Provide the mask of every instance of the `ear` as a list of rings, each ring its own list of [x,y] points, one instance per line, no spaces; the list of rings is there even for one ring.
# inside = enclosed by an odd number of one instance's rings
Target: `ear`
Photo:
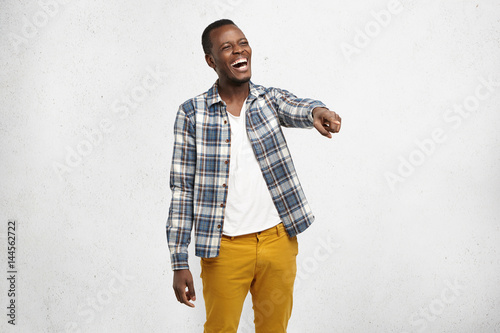
[[[215,61],[212,55],[208,54],[205,54],[205,59],[208,65],[215,70],[216,66]]]

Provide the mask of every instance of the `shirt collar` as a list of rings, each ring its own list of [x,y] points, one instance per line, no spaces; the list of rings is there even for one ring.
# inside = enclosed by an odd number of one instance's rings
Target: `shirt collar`
[[[207,94],[207,104],[209,108],[214,104],[218,103],[222,103],[222,100],[218,92],[218,80],[217,80],[208,91]],[[249,93],[248,100],[252,100],[265,93],[265,89],[261,86],[253,84],[252,81],[249,81]]]

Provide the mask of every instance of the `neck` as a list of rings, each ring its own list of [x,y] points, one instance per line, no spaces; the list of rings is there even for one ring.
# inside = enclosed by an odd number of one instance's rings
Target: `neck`
[[[218,92],[222,100],[227,104],[233,102],[238,101],[242,102],[248,97],[249,93],[249,83],[248,81],[244,83],[238,84],[233,82],[229,82],[222,80],[219,77],[218,84]]]

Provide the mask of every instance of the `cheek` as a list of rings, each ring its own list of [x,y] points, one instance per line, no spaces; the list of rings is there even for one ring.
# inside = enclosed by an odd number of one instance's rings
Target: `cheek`
[[[230,61],[229,56],[227,57],[220,57],[219,61],[219,65],[223,66],[227,66],[227,65],[229,62]]]
[[[225,67],[226,65],[226,61],[225,63],[224,59],[218,59],[216,62],[216,67],[221,68]]]

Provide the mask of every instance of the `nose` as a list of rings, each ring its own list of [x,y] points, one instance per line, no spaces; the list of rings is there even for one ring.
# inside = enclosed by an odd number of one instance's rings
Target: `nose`
[[[233,49],[233,53],[238,54],[243,52],[243,48],[240,46],[242,45],[236,44],[234,48]]]

